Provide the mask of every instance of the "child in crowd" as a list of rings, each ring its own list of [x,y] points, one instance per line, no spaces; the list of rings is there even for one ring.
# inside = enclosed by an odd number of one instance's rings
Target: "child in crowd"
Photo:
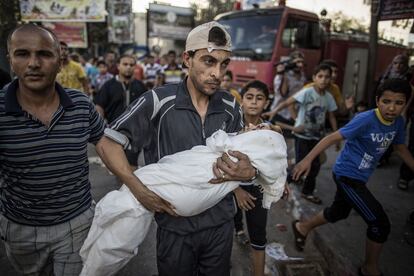
[[[93,84],[94,87],[96,92],[97,92],[100,90],[104,83],[106,83],[106,82],[114,77],[111,73],[108,72],[108,67],[104,60],[103,62],[102,60],[100,61],[98,61],[97,66],[99,71],[99,75],[94,79]]]
[[[302,132],[294,132],[295,138],[296,163],[302,160],[325,135],[325,118],[327,113],[333,131],[337,131],[337,124],[334,112],[337,108],[334,98],[326,89],[330,85],[330,81],[332,70],[330,66],[326,64],[320,64],[315,69],[313,75],[313,86],[303,89],[280,104],[273,110],[269,113],[271,117],[276,114],[281,110],[296,103],[299,105],[299,111],[295,123],[295,128],[301,128]],[[302,197],[316,204],[321,204],[321,199],[313,194],[316,184],[316,178],[320,169],[320,158],[315,158],[312,162],[312,167],[311,171],[303,181]]]
[[[250,239],[250,243],[252,250],[253,275],[258,276],[264,275],[264,271],[266,236],[266,232],[267,216],[268,210],[262,207],[263,194],[259,186],[255,185],[255,181],[251,182],[242,182],[239,187],[233,190],[237,201],[238,211],[235,217],[235,222],[236,238],[242,243],[248,243],[249,241],[243,231],[242,210],[245,211],[248,232]],[[244,116],[244,122],[247,129],[262,128],[270,129],[281,132],[280,128],[262,120],[260,116],[269,103],[269,91],[267,85],[260,81],[251,81],[241,90],[241,104]],[[286,196],[288,191],[286,186],[285,191]]]
[[[222,89],[229,91],[240,105],[241,102],[241,97],[239,93],[233,86],[233,74],[231,71],[227,70],[222,80],[220,85]]]
[[[404,119],[400,116],[411,94],[411,87],[407,81],[395,79],[385,80],[378,90],[376,98],[377,108],[356,115],[348,124],[321,140],[305,158],[294,167],[293,174],[293,179],[297,180],[302,175],[307,176],[311,168],[312,160],[316,159],[319,154],[330,146],[345,139],[345,145],[336,161],[333,171],[333,176],[337,189],[333,203],[315,216],[305,221],[294,221],[292,225],[295,237],[295,244],[298,250],[303,250],[307,234],[314,228],[329,222],[333,223],[349,216],[351,209],[356,210],[362,217],[368,225],[365,255],[365,262],[359,269],[359,275],[381,275],[378,263],[382,247],[390,232],[390,222],[382,206],[367,188],[366,183],[373,172],[380,158],[392,143],[396,151],[413,172],[414,168],[414,159],[404,143],[405,134],[404,127]]]

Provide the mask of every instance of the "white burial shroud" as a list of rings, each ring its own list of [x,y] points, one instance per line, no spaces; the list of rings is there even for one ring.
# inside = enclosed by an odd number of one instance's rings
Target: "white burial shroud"
[[[177,214],[181,216],[191,216],[199,214],[216,204],[240,184],[236,181],[231,181],[220,184],[209,184],[208,181],[214,177],[212,166],[221,155],[229,150],[236,150],[248,155],[253,166],[259,170],[259,176],[256,180],[254,185],[261,185],[263,192],[263,208],[270,208],[271,203],[278,201],[282,196],[286,179],[287,162],[286,157],[286,146],[283,136],[276,132],[268,130],[258,130],[247,132],[237,135],[231,135],[219,130],[206,140],[206,146],[196,146],[189,150],[163,157],[158,163],[150,164],[135,171],[135,175],[152,191],[175,206]],[[97,203],[94,219],[88,236],[80,252],[84,264],[81,276],[112,275],[119,271],[137,252],[148,231],[154,214],[140,204],[124,184],[120,189],[109,193]]]

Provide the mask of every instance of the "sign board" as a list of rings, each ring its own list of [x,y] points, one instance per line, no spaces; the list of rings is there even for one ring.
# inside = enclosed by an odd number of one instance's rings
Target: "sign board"
[[[388,20],[409,19],[414,18],[414,0],[380,0],[380,15],[379,20]]]
[[[109,12],[108,21],[108,40],[113,43],[120,44],[126,44],[133,43],[134,37],[134,25],[132,9],[132,0],[116,0],[112,1],[108,1],[108,14]]]
[[[32,0],[20,0],[20,5],[21,17],[23,21],[64,21],[101,22],[105,21],[105,17],[106,13],[105,8],[105,0]]]
[[[150,3],[147,15],[148,17],[148,37],[155,37],[171,39],[178,40],[185,40],[188,34],[194,26],[194,14],[192,9],[190,8],[177,7],[173,6],[157,4]]]
[[[43,22],[42,25],[53,31],[59,40],[59,41],[63,41],[67,43],[68,47],[75,48],[87,48],[88,45],[87,40],[87,32],[86,23],[82,22]]]

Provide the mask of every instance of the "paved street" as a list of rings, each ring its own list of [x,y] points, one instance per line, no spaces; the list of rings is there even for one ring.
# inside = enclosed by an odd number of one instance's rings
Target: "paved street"
[[[288,202],[282,201],[273,206],[269,214],[268,227],[268,243],[277,242],[285,245],[285,250],[288,256],[295,257],[305,257],[304,261],[296,262],[276,262],[267,256],[268,269],[272,269],[271,275],[356,275],[356,269],[362,261],[364,252],[363,248],[365,236],[365,223],[353,212],[348,220],[322,227],[311,236],[303,254],[294,250],[290,224],[293,215],[308,216],[323,207],[309,204],[301,200]],[[406,243],[403,237],[406,232],[412,231],[406,224],[406,220],[409,210],[414,209],[414,186],[407,192],[403,192],[395,188],[400,160],[396,157],[392,157],[390,165],[376,171],[369,184],[370,188],[383,204],[392,222],[392,230],[389,241],[385,244],[381,267],[385,275],[409,275],[409,271],[414,271],[414,248]],[[119,272],[117,276],[147,276],[156,275],[155,240],[156,227],[154,222],[148,235],[139,250],[138,254],[123,270]],[[108,192],[117,188],[115,177],[109,174],[104,167],[91,163],[92,194],[97,201]],[[318,193],[324,201],[324,205],[329,203],[333,196],[334,186],[331,177],[330,168],[336,154],[333,150],[328,150],[328,161],[322,168],[317,185]],[[251,274],[249,263],[249,252],[248,247],[242,246],[234,242],[232,258],[232,276],[247,276]],[[0,244],[0,275],[11,276],[17,276],[8,262],[2,244]],[[276,224],[287,225],[287,231],[281,231]],[[95,155],[91,150],[91,158]]]

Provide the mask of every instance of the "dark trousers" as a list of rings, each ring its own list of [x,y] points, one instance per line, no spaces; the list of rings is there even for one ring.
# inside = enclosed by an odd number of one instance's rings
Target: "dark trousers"
[[[348,217],[351,209],[355,209],[368,225],[367,232],[367,237],[371,240],[378,243],[384,243],[389,235],[391,226],[388,218],[382,206],[367,188],[365,183],[362,181],[342,176],[337,176],[333,173],[333,178],[337,186],[334,202],[328,208],[324,209],[324,216],[327,221],[333,223]]]
[[[230,274],[230,264],[233,236],[234,225],[232,219],[228,222],[216,227],[206,229],[199,232],[191,233],[184,235],[180,235],[176,233],[159,228],[157,231],[157,263],[159,276],[229,276]]]
[[[319,172],[320,168],[320,161],[318,156],[312,161],[311,166],[309,173],[303,183],[302,193],[308,195],[312,195],[316,185],[316,178]],[[320,141],[316,140],[309,140],[296,137],[295,141],[296,163],[300,162],[316,145]]]
[[[414,179],[414,174],[408,166],[404,163],[403,163],[400,168],[400,179],[407,180],[405,181],[410,181]],[[411,154],[414,154],[414,131],[413,120],[411,120],[411,125],[409,129],[409,133],[408,148]]]
[[[256,250],[264,250],[267,241],[266,238],[266,232],[267,216],[268,210],[262,207],[263,194],[258,186],[252,185],[246,186],[239,186],[243,189],[251,194],[253,196],[257,199],[254,201],[255,207],[245,212],[247,225],[251,247]],[[243,211],[237,206],[237,212],[234,218],[235,228],[236,232],[243,230]]]

